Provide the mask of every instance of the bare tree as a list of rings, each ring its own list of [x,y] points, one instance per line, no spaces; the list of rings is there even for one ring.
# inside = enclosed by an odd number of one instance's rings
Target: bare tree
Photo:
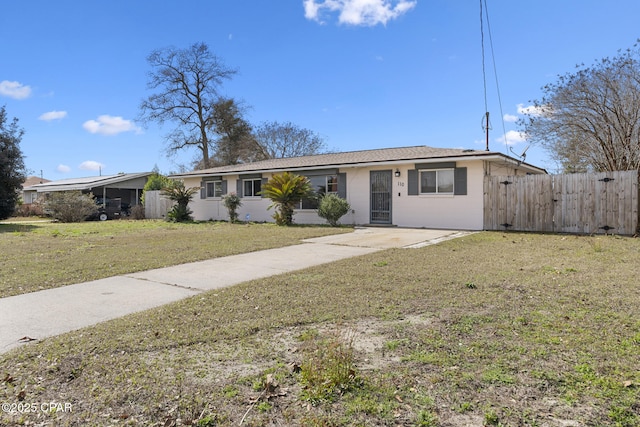
[[[640,169],[640,63],[638,59],[639,51],[636,44],[633,49],[629,49],[612,58],[606,58],[589,67],[579,66],[577,71],[560,76],[558,82],[549,84],[542,88],[544,95],[542,99],[534,102],[526,117],[520,123],[528,139],[543,146],[562,164],[565,171],[603,171]]]
[[[210,165],[210,152],[212,140],[209,133],[212,129],[214,106],[220,97],[218,91],[224,80],[230,79],[237,71],[226,66],[221,59],[211,52],[205,43],[196,43],[186,49],[166,48],[153,51],[146,59],[154,70],[149,73],[148,88],[156,91],[141,103],[141,119],[145,122],[157,122],[162,125],[166,121],[175,123],[176,127],[167,135],[168,153],[173,154],[187,147],[195,147],[201,151],[203,168]]]
[[[279,158],[294,157],[318,154],[326,152],[326,145],[322,137],[308,129],[301,128],[291,122],[281,123],[274,121],[261,124],[254,132],[257,143],[262,151],[263,158]]]

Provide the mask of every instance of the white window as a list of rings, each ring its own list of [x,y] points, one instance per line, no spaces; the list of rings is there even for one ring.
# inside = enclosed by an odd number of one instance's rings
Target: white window
[[[262,180],[259,178],[256,179],[247,179],[243,180],[243,197],[260,197],[261,185]]]
[[[206,197],[208,198],[217,197],[221,197],[223,192],[223,190],[222,181],[209,181],[207,182],[206,183]]]
[[[424,170],[420,171],[420,194],[454,194],[454,169],[437,169],[435,170]]]

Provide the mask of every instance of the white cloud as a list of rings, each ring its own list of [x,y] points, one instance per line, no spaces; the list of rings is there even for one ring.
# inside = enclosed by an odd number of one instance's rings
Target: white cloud
[[[63,173],[67,173],[71,171],[71,168],[68,166],[63,164],[59,164],[56,169],[57,172]]]
[[[550,111],[548,108],[535,106],[535,105],[524,106],[524,104],[517,104],[517,110],[518,114],[524,115],[535,116],[542,116],[546,112]]]
[[[135,125],[131,120],[126,120],[119,116],[101,115],[95,120],[88,120],[83,124],[83,128],[92,134],[113,135],[124,132],[133,131],[137,133],[141,132],[140,128]]]
[[[47,112],[43,114],[38,117],[39,120],[48,121],[58,120],[66,117],[68,112],[64,111],[57,111],[53,111]]]
[[[105,166],[102,164],[98,162],[89,160],[90,161],[85,161],[81,163],[78,167],[82,170],[88,170],[95,171],[103,169]]]
[[[526,135],[522,132],[511,130],[501,137],[496,139],[496,141],[502,144],[506,144],[510,146],[514,145],[518,143],[526,141]]]
[[[505,114],[503,118],[504,121],[507,122],[515,122],[518,120],[518,116],[515,115]]]
[[[395,19],[406,13],[412,9],[417,5],[417,0],[322,0],[318,1],[314,0],[304,0],[305,18],[316,21],[320,23],[324,23],[322,16],[326,12],[331,13],[336,11],[339,15],[339,23],[360,26],[374,26],[380,24],[386,25],[388,21]]]
[[[0,95],[1,95],[16,99],[23,99],[28,98],[31,94],[32,90],[30,86],[26,86],[16,81],[9,81],[5,80],[0,82]]]

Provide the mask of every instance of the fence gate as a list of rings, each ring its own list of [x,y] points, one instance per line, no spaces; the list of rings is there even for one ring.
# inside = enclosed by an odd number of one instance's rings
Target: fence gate
[[[484,228],[488,230],[504,230],[579,233],[589,234],[602,233],[612,233],[630,236],[636,232],[638,225],[638,171],[613,172],[588,174],[505,176],[500,177],[490,176],[485,177],[484,188]]]

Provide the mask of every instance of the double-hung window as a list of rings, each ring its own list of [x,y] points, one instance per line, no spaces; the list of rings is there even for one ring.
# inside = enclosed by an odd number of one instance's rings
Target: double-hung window
[[[217,198],[222,196],[223,194],[223,188],[222,181],[207,181],[206,184],[206,197],[209,198]]]
[[[262,178],[257,178],[253,179],[243,179],[243,197],[260,197]]]
[[[420,170],[420,194],[454,194],[454,169],[435,169],[433,170]]]

